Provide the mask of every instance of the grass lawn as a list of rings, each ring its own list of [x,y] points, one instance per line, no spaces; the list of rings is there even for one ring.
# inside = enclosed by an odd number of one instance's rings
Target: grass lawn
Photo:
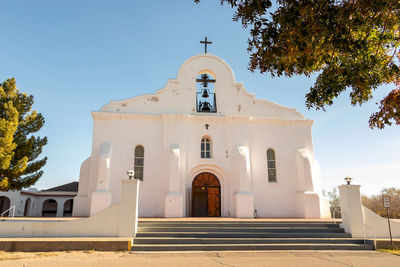
[[[384,252],[400,256],[400,248],[394,248],[396,249],[391,250],[393,249],[378,249],[378,251]]]

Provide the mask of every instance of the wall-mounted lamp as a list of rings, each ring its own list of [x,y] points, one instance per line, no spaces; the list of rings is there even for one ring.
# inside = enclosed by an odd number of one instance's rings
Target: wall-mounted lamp
[[[346,176],[344,179],[347,183],[347,185],[350,185],[352,178],[350,176]]]
[[[128,169],[127,174],[129,178],[129,179],[133,179],[134,178],[134,174],[135,174],[134,170],[129,170]]]

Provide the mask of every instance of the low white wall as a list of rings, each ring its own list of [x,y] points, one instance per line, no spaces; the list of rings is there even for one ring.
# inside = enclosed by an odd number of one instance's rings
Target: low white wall
[[[366,230],[366,236],[369,237],[374,237],[373,235],[373,231],[375,231],[375,234],[377,238],[388,238],[390,237],[389,233],[388,222],[387,218],[384,218],[378,215],[369,209],[363,206],[364,220],[365,225],[367,226],[365,232]],[[391,219],[390,221],[392,236],[394,238],[400,238],[400,221]]]
[[[87,218],[68,221],[42,221],[20,220],[8,220],[0,222],[0,236],[5,237],[135,237],[137,230],[138,192],[139,184],[139,180],[121,180],[121,201],[113,205],[97,215]]]
[[[342,218],[342,222],[341,226],[345,229],[346,233],[350,233],[353,238],[374,238],[374,232],[376,237],[377,238],[389,238],[388,222],[386,218],[381,217],[366,207],[362,206],[360,191],[360,185],[339,185],[340,201]],[[397,220],[390,220],[392,233],[392,238],[400,238],[400,222]]]

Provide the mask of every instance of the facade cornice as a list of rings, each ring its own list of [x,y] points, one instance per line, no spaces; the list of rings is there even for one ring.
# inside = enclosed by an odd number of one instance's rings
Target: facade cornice
[[[91,113],[94,120],[122,120],[145,119],[158,119],[162,120],[169,119],[177,119],[200,120],[208,119],[215,120],[233,120],[231,119],[240,120],[246,120],[252,123],[256,123],[267,122],[271,124],[278,124],[282,125],[293,124],[303,124],[311,126],[314,124],[314,121],[309,119],[290,119],[282,118],[264,117],[241,115],[233,115],[211,114],[195,114],[197,113],[189,114],[157,114],[135,113],[104,112],[100,111],[95,111]]]

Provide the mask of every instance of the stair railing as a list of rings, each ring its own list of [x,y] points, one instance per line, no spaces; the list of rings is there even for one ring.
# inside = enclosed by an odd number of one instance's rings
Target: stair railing
[[[1,214],[0,218],[3,218],[3,215],[10,211],[11,209],[12,211],[12,216],[10,217],[14,218],[15,212],[15,205],[14,205],[8,209]]]
[[[373,233],[374,239],[374,247],[376,250],[376,234],[374,228],[367,226],[369,225],[363,224],[364,228],[363,226],[363,234],[364,246],[366,243],[366,233],[365,228],[368,228]]]

